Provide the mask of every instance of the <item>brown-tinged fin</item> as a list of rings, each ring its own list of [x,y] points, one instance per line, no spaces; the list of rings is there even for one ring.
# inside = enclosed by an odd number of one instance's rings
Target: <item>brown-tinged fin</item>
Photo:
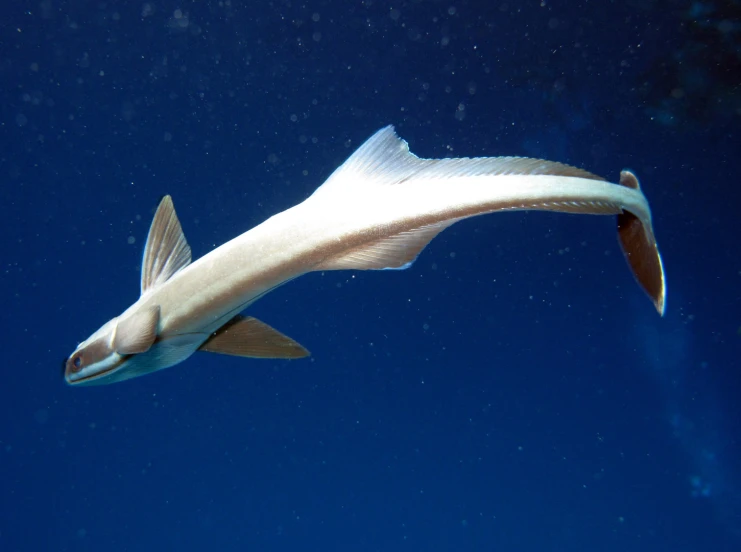
[[[191,261],[191,250],[188,244],[175,211],[171,197],[167,195],[160,202],[151,225],[144,251],[141,278],[141,294],[166,281],[180,270],[189,265]]]
[[[118,353],[122,355],[137,354],[145,352],[153,345],[157,337],[157,329],[159,321],[160,311],[159,306],[153,306],[142,310],[117,322],[113,343],[113,349]]]
[[[627,211],[618,215],[617,222],[619,240],[626,259],[634,276],[639,284],[649,296],[660,315],[664,315],[666,293],[664,269],[653,232],[649,221],[645,224],[635,215]],[[621,172],[620,185],[639,190],[640,186],[637,177],[632,172],[625,170]]]
[[[311,353],[295,341],[256,318],[237,315],[218,330],[199,348],[200,351],[255,358],[277,358],[294,359],[306,357]]]

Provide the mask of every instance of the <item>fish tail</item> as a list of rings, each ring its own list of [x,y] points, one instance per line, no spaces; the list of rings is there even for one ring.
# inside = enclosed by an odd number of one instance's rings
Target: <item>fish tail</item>
[[[663,316],[665,309],[666,288],[663,264],[659,253],[650,219],[642,221],[639,217],[628,211],[624,211],[616,217],[619,241],[625,257],[634,276],[639,284],[649,296],[659,314]],[[633,189],[640,190],[640,184],[635,174],[628,170],[622,170],[619,184]]]

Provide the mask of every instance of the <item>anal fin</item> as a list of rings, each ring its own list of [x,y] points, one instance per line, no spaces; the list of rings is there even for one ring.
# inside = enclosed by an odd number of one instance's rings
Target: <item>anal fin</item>
[[[409,267],[428,243],[440,233],[459,219],[456,219],[428,225],[368,243],[337,256],[327,259],[317,266],[315,270],[341,270],[350,269],[358,270],[381,269],[404,269]]]
[[[306,357],[311,353],[295,341],[256,318],[237,315],[218,330],[206,341],[199,347],[200,351],[255,358],[280,358],[293,359]]]

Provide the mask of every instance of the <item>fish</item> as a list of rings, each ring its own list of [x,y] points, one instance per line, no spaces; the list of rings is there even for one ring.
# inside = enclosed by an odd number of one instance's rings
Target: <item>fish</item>
[[[407,269],[435,236],[456,222],[473,216],[502,211],[529,210],[616,216],[619,241],[631,272],[660,315],[664,315],[666,290],[664,269],[654,234],[649,204],[634,173],[624,169],[617,184],[582,169],[551,161],[521,157],[488,157],[428,159],[415,156],[390,125],[374,133],[304,201],[275,215],[194,261],[170,196],[164,196],[156,210],[144,249],[138,300],[83,341],[63,363],[64,381],[73,386],[112,384],[177,365],[198,351],[248,358],[298,359],[310,354],[302,345],[260,320],[242,314],[247,307],[281,285],[309,272],[338,270]]]

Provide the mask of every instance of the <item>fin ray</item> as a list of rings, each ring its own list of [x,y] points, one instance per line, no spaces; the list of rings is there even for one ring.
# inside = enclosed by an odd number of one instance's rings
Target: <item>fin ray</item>
[[[316,270],[337,270],[352,269],[357,270],[380,269],[404,269],[410,266],[425,247],[441,232],[459,220],[459,218],[439,223],[428,225],[409,231],[405,231],[395,235],[369,243],[341,255],[327,259],[317,266]]]
[[[307,357],[310,353],[297,342],[256,318],[237,315],[218,330],[206,341],[199,347],[200,351],[244,357],[259,358],[278,358],[293,359]]]
[[[665,309],[666,288],[663,264],[658,249],[649,220],[645,225],[637,216],[630,212],[625,211],[617,216],[617,225],[619,241],[627,262],[636,280],[652,301],[659,314],[663,316]],[[637,177],[632,172],[625,170],[621,172],[620,184],[635,189],[640,189]]]
[[[399,185],[411,179],[425,178],[439,180],[462,177],[512,175],[548,175],[574,177],[600,181],[606,180],[583,169],[556,162],[524,157],[490,157],[427,159],[418,157],[410,152],[407,142],[399,137],[392,126],[387,126],[377,132],[365,142],[316,190],[315,194],[324,193],[335,188],[372,182],[373,185]]]
[[[170,196],[166,195],[160,202],[152,222],[144,250],[141,278],[141,293],[144,294],[148,290],[166,281],[179,271],[191,263],[191,250],[184,235]]]
[[[122,355],[137,354],[143,353],[149,350],[156,340],[160,314],[159,306],[153,306],[140,311],[135,314],[117,322],[113,342],[113,349],[118,353]]]

